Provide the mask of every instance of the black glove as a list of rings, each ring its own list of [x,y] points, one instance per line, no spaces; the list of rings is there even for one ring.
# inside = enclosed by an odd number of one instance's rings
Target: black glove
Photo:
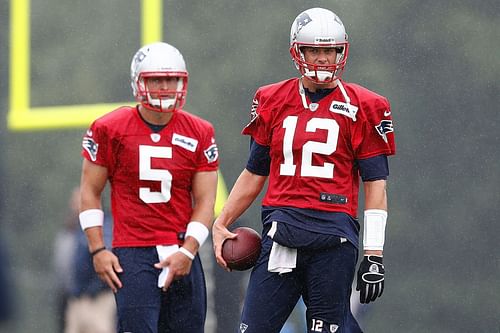
[[[357,283],[356,290],[360,291],[360,302],[364,304],[373,301],[382,295],[384,288],[384,274],[385,272],[383,262],[383,257],[372,255],[365,255],[363,260],[360,265],[357,276]]]

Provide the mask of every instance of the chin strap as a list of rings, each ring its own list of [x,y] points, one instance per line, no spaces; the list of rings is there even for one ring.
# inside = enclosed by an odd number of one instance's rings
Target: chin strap
[[[337,84],[339,87],[345,100],[346,104],[350,105],[350,99],[341,81],[342,80],[337,79]]]
[[[302,79],[303,78],[299,79],[299,94],[300,94],[303,106],[305,109],[309,109],[309,104],[308,106],[307,100],[305,94],[305,90],[302,83]]]

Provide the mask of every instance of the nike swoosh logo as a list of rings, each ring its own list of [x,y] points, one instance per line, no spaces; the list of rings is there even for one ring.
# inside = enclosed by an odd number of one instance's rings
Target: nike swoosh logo
[[[384,111],[384,116],[386,116],[386,117],[390,115],[391,115],[391,111]]]

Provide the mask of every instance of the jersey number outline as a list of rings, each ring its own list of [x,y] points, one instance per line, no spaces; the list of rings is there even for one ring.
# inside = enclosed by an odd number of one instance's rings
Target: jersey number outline
[[[318,129],[322,129],[327,130],[327,138],[326,142],[308,141],[303,145],[302,149],[301,170],[300,175],[306,177],[333,178],[334,168],[334,164],[325,162],[322,166],[316,166],[312,165],[312,159],[313,153],[325,155],[330,155],[336,152],[340,127],[334,119],[312,118],[306,123],[306,132],[314,132]],[[298,116],[287,116],[282,123],[285,130],[283,141],[283,150],[284,162],[280,166],[280,175],[291,176],[295,176],[296,166],[294,163],[293,150],[293,141],[295,134],[298,120]]]
[[[161,169],[153,169],[151,166],[151,158],[172,158],[172,148],[168,147],[141,145],[139,147],[139,180],[157,181],[161,181],[161,191],[157,192],[151,191],[151,189],[147,187],[139,187],[139,196],[142,201],[146,203],[167,203],[171,198],[172,175],[169,170]]]

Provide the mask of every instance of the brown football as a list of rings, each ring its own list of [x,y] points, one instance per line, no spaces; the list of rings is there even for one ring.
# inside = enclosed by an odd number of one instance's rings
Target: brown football
[[[238,227],[231,231],[239,235],[234,239],[227,239],[223,242],[222,249],[222,255],[227,264],[230,269],[240,271],[248,270],[254,266],[260,254],[261,248],[261,235],[253,229],[248,227]]]

